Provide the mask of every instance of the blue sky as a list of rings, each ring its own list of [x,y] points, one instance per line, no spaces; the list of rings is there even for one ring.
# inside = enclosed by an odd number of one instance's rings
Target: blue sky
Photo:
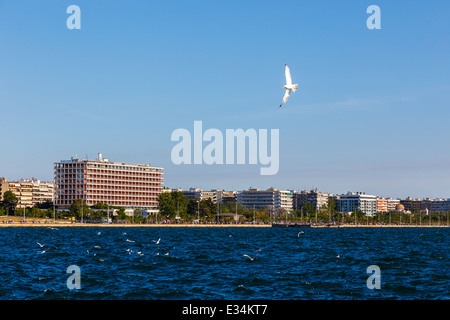
[[[216,188],[241,190],[249,187],[295,189],[317,188],[323,192],[340,193],[358,191],[389,197],[450,197],[450,58],[449,1],[434,1],[432,5],[424,1],[261,1],[4,1],[0,1],[0,175],[10,180],[33,177],[51,181],[53,163],[73,156],[95,158],[98,152],[113,161],[146,163],[165,168],[165,185],[171,188],[197,186],[205,189]],[[260,176],[259,165],[173,165],[170,156],[175,143],[170,140],[171,133],[179,127],[193,131],[193,120],[201,120],[205,129],[280,129],[280,169],[275,176]],[[283,92],[285,62],[289,65],[294,81],[301,87],[282,108],[278,108]],[[368,30],[366,8],[373,3],[381,7],[381,30]],[[74,3],[81,8],[81,30],[68,30],[66,8]]]

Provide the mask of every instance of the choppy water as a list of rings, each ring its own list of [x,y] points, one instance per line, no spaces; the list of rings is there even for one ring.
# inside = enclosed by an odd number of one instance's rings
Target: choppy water
[[[281,228],[60,228],[56,230],[48,228],[0,228],[0,299],[228,299],[242,300],[255,299],[449,299],[449,228],[331,228],[311,229]],[[366,283],[369,275],[366,268],[371,265],[378,265],[381,271],[381,289],[368,289]],[[71,264],[81,268],[81,289],[67,289],[67,280],[70,275],[66,271]]]

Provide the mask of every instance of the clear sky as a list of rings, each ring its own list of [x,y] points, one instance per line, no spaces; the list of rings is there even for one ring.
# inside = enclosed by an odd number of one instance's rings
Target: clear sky
[[[10,180],[34,177],[43,180],[53,180],[53,163],[73,156],[94,159],[99,151],[112,161],[146,163],[165,168],[165,185],[170,188],[200,187],[241,190],[251,187],[301,190],[315,188],[332,194],[359,191],[386,197],[450,197],[450,1],[337,1],[176,1],[118,1],[42,0],[38,1],[0,0],[0,175]],[[176,143],[169,139],[176,128],[185,128],[192,132],[194,119],[203,121],[203,128],[232,129],[280,129],[280,168],[276,175],[260,176],[260,165],[173,165],[170,152]],[[278,107],[284,93],[284,63],[289,65],[294,82],[301,86],[282,108]],[[81,10],[81,30],[69,30],[66,25],[68,5],[77,4]],[[381,10],[381,30],[369,30],[366,25],[368,5],[377,4]]]

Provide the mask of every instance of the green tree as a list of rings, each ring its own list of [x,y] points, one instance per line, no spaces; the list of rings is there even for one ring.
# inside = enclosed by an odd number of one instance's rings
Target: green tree
[[[48,209],[53,208],[53,202],[49,200],[46,200],[46,201],[38,203],[36,203],[34,207],[40,209]]]
[[[200,203],[200,216],[205,218],[208,221],[213,221],[217,212],[217,207],[210,198],[206,198],[208,199],[201,200]]]
[[[187,215],[191,216],[192,217],[196,217],[197,215],[197,210],[199,210],[199,200],[197,199],[190,199],[187,204]]]
[[[2,204],[8,214],[13,213],[11,214],[15,215],[16,209],[18,203],[18,199],[15,194],[11,191],[6,191],[3,195],[3,199]]]
[[[360,224],[363,223],[365,224],[366,222],[366,218],[364,212],[359,209],[356,209],[352,212],[351,217],[351,222],[354,222],[355,220],[355,215],[356,217],[356,223]]]
[[[189,201],[184,195],[183,193],[178,191],[172,192],[165,192],[161,194],[158,199],[160,213],[163,218],[167,218],[171,220],[174,220],[178,212],[180,216],[187,215],[187,208]]]
[[[133,216],[132,219],[133,223],[139,223],[143,221],[143,214],[141,209],[139,208],[135,208],[133,212]]]
[[[92,208],[97,209],[106,209],[110,208],[110,206],[104,203],[98,202],[100,203],[96,203],[93,207],[92,205]]]
[[[125,209],[124,207],[120,207],[117,213],[117,219],[121,220],[125,220],[126,218],[126,214]]]
[[[91,213],[91,210],[84,200],[80,199],[76,199],[69,207],[69,216],[73,217],[77,220],[88,220],[89,217]]]

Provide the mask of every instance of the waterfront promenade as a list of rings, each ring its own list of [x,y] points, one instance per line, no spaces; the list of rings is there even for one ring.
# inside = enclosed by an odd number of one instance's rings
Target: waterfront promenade
[[[127,223],[114,223],[110,224],[104,223],[73,223],[57,222],[53,223],[51,222],[43,223],[37,222],[31,223],[25,222],[11,222],[9,223],[5,222],[0,224],[0,227],[45,227],[49,228],[70,227],[94,227],[107,228],[122,227],[161,228],[165,228],[169,227],[174,228],[192,227],[199,228],[212,228],[217,227],[222,228],[227,227],[236,228],[266,228],[270,227],[289,228],[404,228],[428,228],[432,227],[437,228],[446,228],[450,226],[444,225],[424,224],[420,225],[410,224],[371,224],[367,225],[361,224],[349,224],[333,225],[321,224],[301,225],[269,224],[253,224],[249,223],[245,224],[219,224],[213,223],[209,224],[175,223],[148,224],[146,223],[139,224]]]
[[[133,224],[129,223],[125,224],[119,223],[110,224],[102,223],[4,223],[0,223],[0,227],[47,227],[51,228],[68,227],[126,227],[189,227],[253,227],[259,228],[263,227],[273,227],[269,224]]]

